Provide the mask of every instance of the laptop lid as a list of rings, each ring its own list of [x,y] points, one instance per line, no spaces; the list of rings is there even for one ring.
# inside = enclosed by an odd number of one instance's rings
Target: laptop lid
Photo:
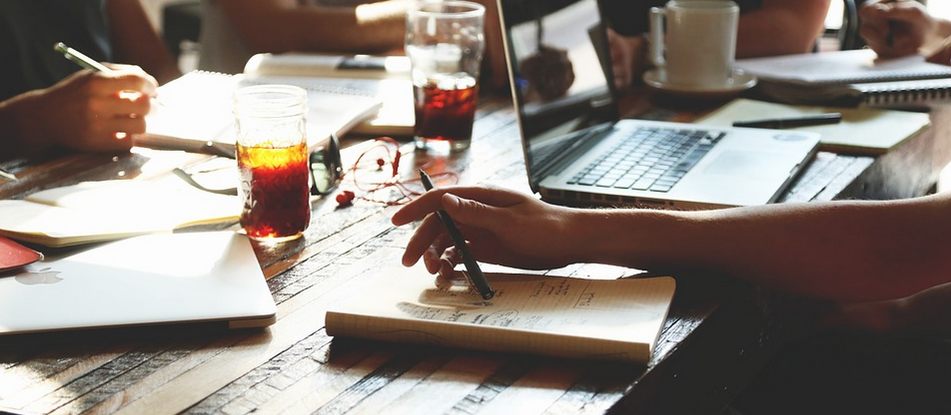
[[[589,129],[604,128],[619,118],[614,96],[611,67],[605,32],[600,26],[602,20],[596,0],[562,0],[546,1],[500,0],[500,13],[507,64],[531,188],[538,193],[538,184],[548,171],[568,154],[567,148],[579,144],[577,137],[585,134]]]
[[[765,204],[775,200],[816,151],[820,136],[814,133],[720,127],[642,120],[619,120],[609,52],[602,16],[596,0],[557,0],[553,1],[499,0],[506,57],[530,185],[543,199],[558,203],[580,205],[626,205],[681,209],[695,209]],[[640,127],[696,133],[716,143],[667,189],[661,192],[611,184],[588,186],[571,183],[585,168],[623,140],[621,135],[632,134]]]
[[[50,331],[179,323],[222,322],[233,328],[268,326],[275,321],[276,307],[252,248],[245,235],[232,232],[196,232],[189,233],[150,235],[126,239],[60,255],[47,255],[44,259],[21,268],[0,273],[0,335]]]

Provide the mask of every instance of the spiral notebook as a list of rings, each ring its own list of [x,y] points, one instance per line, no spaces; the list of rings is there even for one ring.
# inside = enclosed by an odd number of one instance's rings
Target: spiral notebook
[[[951,104],[951,67],[927,62],[923,56],[919,55],[893,59],[879,59],[871,49],[814,53],[739,60],[736,64],[738,68],[759,77],[759,83],[754,92],[772,100],[794,104],[820,104],[846,107],[921,108]]]
[[[147,132],[135,138],[135,144],[139,146],[207,153],[233,157],[235,136],[232,109],[232,93],[243,86],[266,84],[289,84],[301,87],[308,91],[307,136],[311,149],[323,142],[333,133],[341,135],[349,131],[358,124],[376,115],[382,105],[381,100],[362,91],[310,80],[269,77],[247,78],[242,75],[231,75],[202,71],[193,71],[160,87],[157,95],[162,104],[153,106],[152,111],[146,118]]]

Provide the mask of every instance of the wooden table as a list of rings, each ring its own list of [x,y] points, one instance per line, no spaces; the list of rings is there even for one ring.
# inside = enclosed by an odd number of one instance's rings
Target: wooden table
[[[98,330],[37,334],[0,338],[0,405],[51,414],[84,413],[158,414],[171,413],[281,413],[362,414],[477,413],[496,414],[717,413],[753,377],[782,341],[784,328],[769,317],[773,311],[761,300],[770,294],[722,276],[679,274],[677,295],[651,361],[647,367],[573,361],[509,354],[490,353],[329,338],[324,331],[324,313],[328,305],[346,299],[365,275],[396,265],[412,227],[394,228],[388,221],[395,208],[359,200],[350,207],[338,207],[332,197],[315,201],[313,221],[304,239],[275,248],[254,247],[278,307],[278,323],[264,330],[229,331],[207,325]],[[844,197],[901,197],[924,193],[950,158],[948,142],[935,137],[949,137],[948,111],[936,112],[935,128],[879,159],[822,154],[789,193],[790,200]],[[471,149],[451,158],[435,158],[408,152],[400,165],[408,178],[422,164],[432,171],[456,171],[462,183],[482,182],[527,189],[513,110],[507,97],[485,99],[480,108]],[[0,198],[19,198],[36,190],[90,180],[119,179],[147,180],[167,174],[171,167],[200,165],[206,156],[150,151],[115,156],[69,155],[0,164],[22,178],[18,182],[0,182]],[[575,272],[600,272],[598,267],[578,267]]]

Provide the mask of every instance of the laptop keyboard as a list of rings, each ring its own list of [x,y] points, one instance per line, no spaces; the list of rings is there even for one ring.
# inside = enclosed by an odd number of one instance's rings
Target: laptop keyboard
[[[668,192],[726,133],[670,128],[642,127],[635,130],[618,146],[606,152],[570,179],[568,183],[588,186]]]

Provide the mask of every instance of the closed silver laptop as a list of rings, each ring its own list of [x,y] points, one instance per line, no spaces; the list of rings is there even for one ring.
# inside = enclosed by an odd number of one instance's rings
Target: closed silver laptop
[[[163,324],[219,322],[233,328],[268,326],[275,322],[276,307],[252,248],[245,235],[232,232],[204,232],[141,236],[60,254],[46,254],[45,258],[26,267],[0,273],[0,335],[80,329],[120,327]]]

